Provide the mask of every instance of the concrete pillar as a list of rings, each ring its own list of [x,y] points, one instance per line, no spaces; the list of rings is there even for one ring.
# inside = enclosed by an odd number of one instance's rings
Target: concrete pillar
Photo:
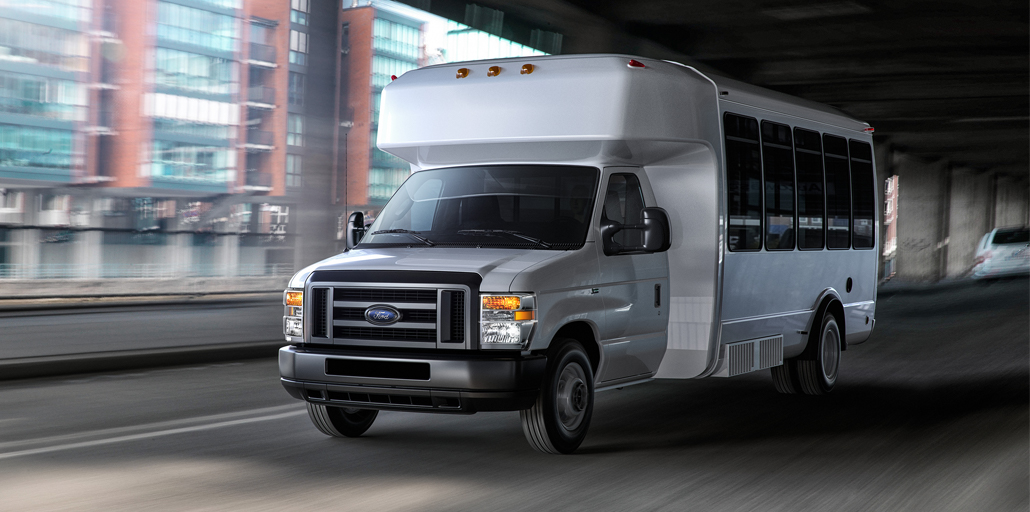
[[[17,244],[16,248],[13,252],[13,259],[12,263],[16,264],[12,277],[21,278],[35,278],[37,269],[40,262],[40,233],[39,229],[32,228],[30,229],[22,229],[14,231]]]
[[[877,200],[876,205],[879,210],[875,217],[878,228],[879,243],[878,268],[878,276],[882,279],[884,275],[884,265],[883,246],[887,229],[884,224],[885,184],[886,179],[893,174],[893,165],[894,151],[891,145],[885,141],[874,139],[874,163],[876,174],[876,188]]]
[[[216,275],[222,275],[228,277],[237,277],[239,268],[239,244],[240,236],[235,234],[231,234],[218,237],[215,255],[215,261],[219,268]]]
[[[937,281],[944,276],[943,252],[947,229],[948,183],[948,166],[944,161],[928,162],[902,154],[896,154],[893,160],[895,173],[899,176],[898,192],[899,190],[897,229],[898,237],[897,278],[909,281]]]
[[[983,235],[991,229],[993,201],[993,178],[989,173],[979,172],[972,169],[953,169],[951,175],[951,194],[948,212],[947,259],[946,275],[950,278],[964,277],[973,266],[977,245]]]
[[[1030,189],[1028,189],[1028,181],[1026,176],[1001,175],[997,177],[995,186],[994,217],[994,227],[1018,226],[1030,224]]]
[[[73,261],[80,269],[77,273],[78,277],[95,279],[101,277],[102,250],[103,238],[103,232],[99,231],[88,230],[76,232],[76,242],[74,248]]]

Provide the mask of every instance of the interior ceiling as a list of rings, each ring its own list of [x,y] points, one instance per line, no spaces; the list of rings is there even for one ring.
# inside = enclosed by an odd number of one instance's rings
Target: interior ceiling
[[[733,78],[837,107],[875,127],[878,143],[927,160],[945,160],[953,165],[1026,177],[1030,158],[1030,7],[1026,1],[972,0],[897,1],[877,0],[769,1],[725,0],[523,0],[517,3],[489,0],[477,2],[535,24],[563,33],[563,53],[610,51],[693,61]],[[435,5],[449,0],[432,0]]]

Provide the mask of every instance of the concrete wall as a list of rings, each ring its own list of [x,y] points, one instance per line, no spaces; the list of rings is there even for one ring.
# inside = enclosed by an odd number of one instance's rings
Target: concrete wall
[[[995,186],[994,217],[994,227],[1018,226],[1030,224],[1030,191],[1026,175],[1020,177],[1010,176],[999,176],[996,181]]]
[[[991,174],[970,169],[952,169],[951,174],[951,185],[947,243],[947,262],[946,277],[953,278],[965,276],[973,266],[977,245],[983,235],[992,229],[993,179]]]
[[[944,239],[946,206],[948,202],[948,170],[944,162],[927,162],[902,154],[895,154],[893,160],[894,171],[899,177],[898,191],[899,195],[897,228],[898,238],[897,278],[911,281],[936,281],[942,277],[942,252]]]

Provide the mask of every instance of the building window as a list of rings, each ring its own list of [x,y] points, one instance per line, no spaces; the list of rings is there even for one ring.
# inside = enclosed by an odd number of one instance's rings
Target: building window
[[[81,164],[81,160],[73,151],[73,132],[66,130],[39,128],[15,125],[0,125],[0,167],[22,167],[68,169]]]
[[[302,155],[286,154],[286,187],[297,187],[301,186]]]
[[[378,88],[382,88],[391,82],[391,75],[401,76],[403,73],[418,68],[417,63],[377,55],[373,57],[371,82],[373,87]]]
[[[169,41],[195,45],[211,49],[231,52],[236,50],[236,41],[238,37],[235,17],[165,2],[159,2],[158,25],[158,38]]]
[[[289,61],[291,64],[306,65],[306,60],[308,49],[308,34],[294,30],[290,30],[290,48]]]
[[[288,114],[287,131],[287,144],[293,146],[303,146],[304,144],[303,136],[304,128],[303,126],[304,120],[302,116],[294,114]]]
[[[60,68],[69,71],[88,71],[88,59],[90,45],[85,33],[28,23],[11,19],[0,18],[0,44],[6,59],[20,58],[29,60],[35,64]],[[26,6],[35,4],[25,3]],[[7,5],[14,5],[11,1]]]
[[[158,85],[192,91],[213,94],[232,94],[237,92],[238,76],[237,66],[235,62],[229,60],[164,48],[157,48],[156,52],[155,73],[155,80]]]
[[[85,121],[86,113],[86,88],[77,82],[37,76],[0,72],[0,112],[15,113],[68,121]]]
[[[377,168],[373,167],[369,172],[369,201],[383,202],[389,199],[410,174],[410,169],[384,168]]]
[[[189,143],[155,140],[153,146],[151,176],[190,182],[223,183],[235,179],[236,151],[226,147],[212,147]]]
[[[307,16],[310,11],[309,8],[309,0],[291,0],[291,22],[303,25],[308,25]]]
[[[420,33],[419,28],[390,21],[382,18],[374,19],[373,34],[373,48],[378,51],[390,53],[400,57],[415,60],[419,59]]]
[[[300,73],[290,72],[289,75],[288,92],[289,104],[295,106],[304,106],[305,82],[305,75]]]

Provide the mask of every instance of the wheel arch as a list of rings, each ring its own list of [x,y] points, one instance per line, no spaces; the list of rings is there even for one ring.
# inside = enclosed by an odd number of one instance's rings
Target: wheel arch
[[[556,353],[560,348],[559,344],[554,341],[565,338],[578,340],[586,352],[592,366],[592,370],[595,377],[598,375],[602,354],[601,348],[597,334],[593,325],[584,321],[574,321],[564,325],[556,331],[549,344],[547,351],[549,357]]]
[[[814,336],[818,336],[815,332],[821,325],[826,313],[829,312],[834,315],[835,319],[838,324],[838,328],[841,332],[840,341],[842,351],[847,350],[845,317],[845,313],[842,300],[836,290],[828,287],[820,296],[816,303],[815,313],[812,317],[806,330],[809,334],[806,344],[805,353],[808,353],[811,349],[811,342]]]

